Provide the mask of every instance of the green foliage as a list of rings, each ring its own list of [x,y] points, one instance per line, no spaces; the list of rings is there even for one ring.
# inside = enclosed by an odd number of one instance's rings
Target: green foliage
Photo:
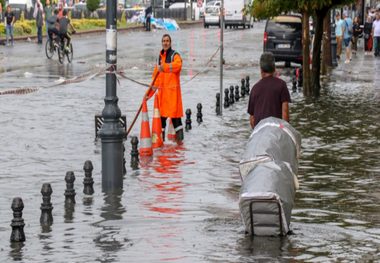
[[[16,25],[21,27],[22,31],[20,32],[23,32],[25,34],[30,34],[32,31],[32,27],[31,23],[27,23],[26,21],[22,22],[20,22],[22,21],[18,22],[14,25],[16,26]]]
[[[87,0],[87,4],[86,5],[88,10],[91,12],[95,11],[99,6],[100,2],[100,0]]]
[[[5,7],[6,3],[5,0],[0,0],[0,1],[2,8],[3,12],[5,12],[6,6]]]
[[[340,5],[351,4],[355,2],[355,0],[255,0],[251,6],[251,13],[253,16],[261,19],[271,17],[278,15],[282,13],[290,12],[294,12],[301,13],[306,11],[311,14],[316,10],[319,10],[323,8],[330,8],[335,7]]]

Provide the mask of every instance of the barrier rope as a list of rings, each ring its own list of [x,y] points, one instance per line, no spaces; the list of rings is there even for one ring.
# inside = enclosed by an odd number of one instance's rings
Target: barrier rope
[[[61,78],[57,80],[54,84],[49,86],[33,87],[28,87],[12,89],[10,90],[0,91],[0,95],[22,95],[32,93],[37,91],[41,88],[49,88],[68,84],[77,83],[89,80],[99,75],[106,73],[111,73],[116,75],[117,81],[120,86],[120,81],[117,76],[121,77],[137,84],[146,87],[151,87],[151,85],[141,82],[126,76],[123,70],[116,71],[116,65],[110,65],[108,68],[104,67],[99,68],[94,72],[93,70],[84,73],[78,76],[73,77],[68,79]],[[189,80],[182,84],[182,87],[186,85],[197,77],[209,69],[205,68],[204,70],[198,72],[189,79]],[[204,67],[206,67],[210,64],[213,59],[218,52],[220,48],[219,46],[216,50],[208,60]]]

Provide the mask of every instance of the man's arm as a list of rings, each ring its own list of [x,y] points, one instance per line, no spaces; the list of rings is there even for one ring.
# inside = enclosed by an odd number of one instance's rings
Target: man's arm
[[[254,129],[254,122],[255,118],[254,120],[254,115],[250,115],[250,124],[252,129]]]
[[[289,121],[289,105],[287,101],[286,101],[282,103],[282,119],[287,121],[288,123]]]
[[[182,60],[179,54],[177,54],[173,56],[175,57],[171,63],[163,63],[162,67],[162,71],[168,73],[178,73],[181,71],[182,65]]]

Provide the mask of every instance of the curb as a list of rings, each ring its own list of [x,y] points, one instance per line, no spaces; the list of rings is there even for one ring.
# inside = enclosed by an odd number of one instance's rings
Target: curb
[[[200,21],[181,21],[177,22],[181,29],[182,28],[187,28],[196,26],[200,26],[203,24],[203,20],[198,20]],[[93,34],[98,34],[105,33],[105,28],[103,29],[97,29],[85,31],[77,32],[74,36],[79,36]],[[139,24],[140,25],[137,25],[125,28],[118,28],[117,30],[118,32],[131,31],[144,31],[145,29],[143,25]],[[27,35],[23,36],[20,36],[14,37],[14,41],[27,41],[28,39],[32,40],[36,40],[38,36],[34,35]],[[5,46],[5,37],[4,39],[0,39],[0,44],[4,44]],[[46,34],[43,34],[43,37],[46,37]]]

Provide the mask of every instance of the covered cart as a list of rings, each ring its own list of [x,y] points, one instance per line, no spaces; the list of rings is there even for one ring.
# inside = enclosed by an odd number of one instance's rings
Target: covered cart
[[[253,131],[248,141],[246,149],[240,162],[239,167],[242,183],[240,193],[239,204],[241,216],[247,233],[254,235],[285,235],[288,233],[291,216],[291,212],[294,204],[295,192],[298,187],[297,173],[298,171],[298,159],[300,154],[301,138],[300,133],[293,128],[290,124],[283,120],[271,117],[260,121]]]

